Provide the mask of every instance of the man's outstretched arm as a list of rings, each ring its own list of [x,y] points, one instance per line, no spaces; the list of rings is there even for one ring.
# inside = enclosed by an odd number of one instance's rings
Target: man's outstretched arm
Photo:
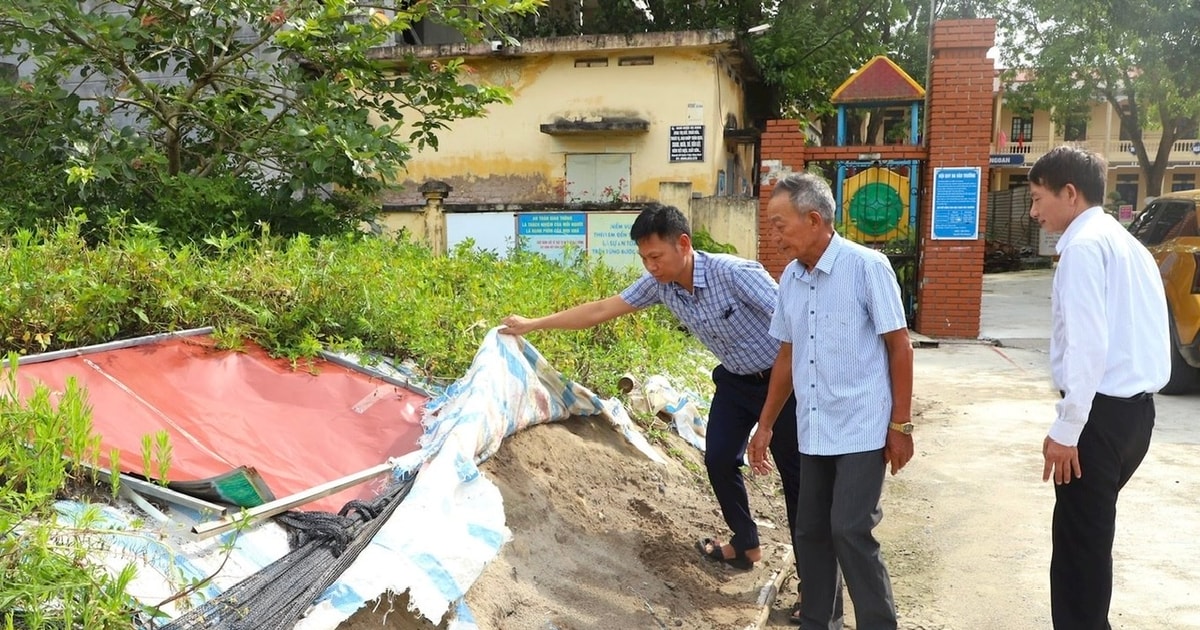
[[[570,330],[585,329],[633,312],[638,310],[629,304],[618,294],[610,297],[580,305],[539,318],[527,318],[514,314],[507,317],[502,321],[505,327],[499,330],[502,334],[522,335],[537,330],[547,329]]]

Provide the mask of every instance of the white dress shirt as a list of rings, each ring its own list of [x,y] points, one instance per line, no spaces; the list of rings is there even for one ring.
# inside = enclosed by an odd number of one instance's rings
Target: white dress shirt
[[[1158,391],[1169,379],[1170,368],[1168,316],[1161,276],[1152,255],[1123,227],[1099,206],[1088,209],[1072,221],[1056,245],[1060,258],[1053,280],[1052,303],[1051,369],[1054,385],[1065,394],[1057,406],[1057,418],[1049,430],[1049,437],[1063,446],[1076,446],[1097,393],[1123,398]]]

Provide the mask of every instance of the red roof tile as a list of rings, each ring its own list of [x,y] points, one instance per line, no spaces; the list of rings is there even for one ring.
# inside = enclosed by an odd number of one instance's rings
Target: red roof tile
[[[926,91],[902,69],[885,56],[880,55],[873,58],[838,87],[833,94],[831,100],[834,104],[851,103],[860,103],[907,102],[922,100]]]

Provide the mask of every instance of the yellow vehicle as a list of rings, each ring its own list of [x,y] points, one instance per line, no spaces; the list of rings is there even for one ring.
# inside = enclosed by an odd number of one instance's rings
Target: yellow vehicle
[[[1176,394],[1188,392],[1200,385],[1200,224],[1197,217],[1197,208],[1200,204],[1200,189],[1168,193],[1151,201],[1129,227],[1131,233],[1148,248],[1159,265],[1170,313],[1170,332],[1172,344],[1171,378],[1161,392],[1165,394]]]

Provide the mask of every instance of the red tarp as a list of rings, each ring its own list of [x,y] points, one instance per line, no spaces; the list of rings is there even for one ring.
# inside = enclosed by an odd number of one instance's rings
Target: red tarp
[[[137,346],[24,365],[19,368],[23,395],[29,395],[31,378],[44,383],[54,391],[62,391],[68,376],[74,376],[87,390],[93,413],[94,432],[102,437],[101,465],[107,466],[110,449],[120,449],[121,471],[143,474],[142,436],[168,431],[172,448],[169,481],[187,481],[216,476],[242,465],[256,468],[278,499],[382,463],[392,457],[415,451],[421,433],[420,416],[427,397],[319,358],[312,368],[293,368],[290,361],[271,358],[259,347],[247,341],[244,351],[219,350],[209,335],[166,338]],[[306,505],[299,509],[336,511],[349,500],[374,497],[378,484],[368,482]]]

